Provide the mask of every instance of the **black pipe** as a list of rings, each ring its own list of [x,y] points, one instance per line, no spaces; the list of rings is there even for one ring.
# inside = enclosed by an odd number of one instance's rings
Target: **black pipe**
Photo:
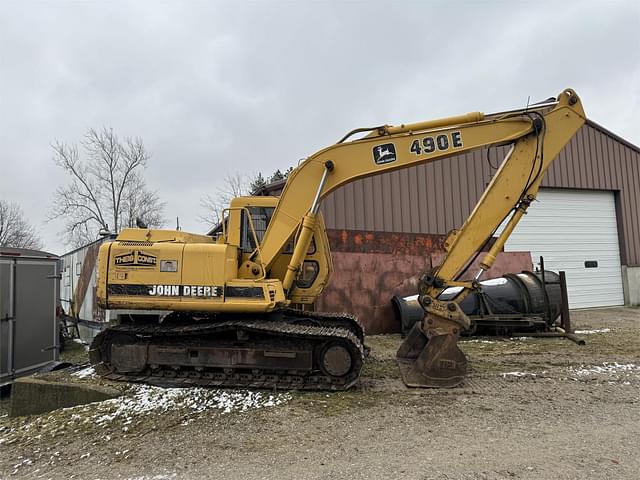
[[[560,314],[562,306],[560,280],[557,273],[545,270],[543,278],[542,273],[524,272],[517,274],[507,274],[501,277],[482,281],[480,290],[471,293],[460,303],[460,307],[472,322],[472,331],[478,328],[482,330],[494,329],[526,331],[527,330],[542,330],[553,324]],[[396,318],[400,323],[403,334],[409,331],[415,323],[423,318],[424,311],[417,301],[417,295],[405,297],[393,296],[392,303]],[[439,296],[440,300],[452,300],[462,287],[449,287]]]

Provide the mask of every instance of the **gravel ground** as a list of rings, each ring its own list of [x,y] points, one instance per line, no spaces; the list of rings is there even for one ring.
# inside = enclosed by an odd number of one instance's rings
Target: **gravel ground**
[[[392,357],[401,339],[397,336],[369,337],[372,350],[358,388],[342,393],[254,392],[184,389],[179,391],[122,385],[123,398],[31,417],[7,419],[5,400],[0,405],[0,478],[162,479],[221,478],[268,479],[383,478],[420,479],[638,479],[640,463],[640,309],[620,308],[573,312],[573,321],[587,343],[584,347],[562,339],[514,339],[476,338],[460,342],[471,363],[471,372],[463,387],[449,390],[408,390],[402,385]],[[79,370],[73,381],[101,382],[87,370]],[[83,355],[76,350],[71,353],[81,362]]]

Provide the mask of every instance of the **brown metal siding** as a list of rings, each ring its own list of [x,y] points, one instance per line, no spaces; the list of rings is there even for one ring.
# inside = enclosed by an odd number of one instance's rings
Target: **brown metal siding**
[[[414,233],[445,234],[453,228],[459,228],[471,211],[495,170],[488,164],[486,148],[473,152],[432,163],[359,180],[337,190],[324,199],[322,207],[327,228],[334,229]],[[640,155],[637,149],[593,123],[587,123],[576,135],[551,166],[542,183],[543,187],[615,190],[622,263],[628,265],[640,265]],[[494,166],[507,152],[507,147],[491,148],[490,155]]]

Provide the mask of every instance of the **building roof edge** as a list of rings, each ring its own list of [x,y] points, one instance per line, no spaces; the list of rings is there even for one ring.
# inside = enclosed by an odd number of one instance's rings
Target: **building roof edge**
[[[612,138],[638,153],[640,153],[640,148],[629,141],[628,141],[604,127],[600,124],[590,119],[586,119],[586,124],[594,128],[604,134]]]

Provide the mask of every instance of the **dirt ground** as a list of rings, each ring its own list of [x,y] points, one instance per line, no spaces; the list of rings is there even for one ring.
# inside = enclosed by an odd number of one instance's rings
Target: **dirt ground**
[[[6,416],[6,399],[0,405],[0,478],[159,479],[224,478],[263,479],[395,478],[405,479],[638,479],[640,470],[640,309],[618,308],[573,312],[573,320],[587,344],[583,347],[564,339],[516,339],[476,338],[460,342],[470,360],[471,372],[463,387],[449,390],[408,390],[402,385],[393,358],[400,336],[368,337],[372,351],[357,389],[341,393],[263,392],[259,402],[252,393],[242,393],[231,407],[226,392],[199,393],[189,401],[149,400],[150,392],[121,385],[125,396],[110,403],[76,407],[38,416],[13,419]],[[69,353],[78,361],[83,361],[85,352],[76,350]],[[100,381],[89,376],[79,381]]]

